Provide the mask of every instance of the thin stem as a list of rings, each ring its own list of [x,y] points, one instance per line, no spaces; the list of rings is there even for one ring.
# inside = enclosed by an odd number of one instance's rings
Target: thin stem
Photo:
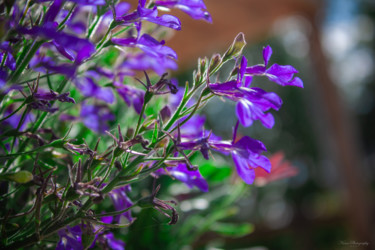
[[[38,79],[38,78],[40,79],[54,75],[59,74],[57,73],[48,73],[50,74],[41,75],[43,76],[33,78],[28,80],[17,83],[17,85],[21,85],[26,83],[29,82],[33,82],[33,81]]]
[[[134,205],[137,203],[134,203],[134,204],[127,208],[122,210],[105,213],[101,213],[101,214],[94,215],[94,217],[99,218],[109,216],[114,216],[124,213],[128,211],[137,205]]]
[[[24,101],[17,109],[7,116],[1,119],[0,118],[0,122],[2,122],[7,119],[14,115],[16,113],[21,109],[22,109],[22,108],[26,103],[26,101]]]

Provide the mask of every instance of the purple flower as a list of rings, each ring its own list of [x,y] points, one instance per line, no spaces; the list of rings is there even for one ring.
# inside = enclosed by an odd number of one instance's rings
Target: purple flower
[[[119,211],[128,208],[133,205],[133,203],[129,198],[127,195],[131,190],[131,188],[128,184],[127,186],[121,187],[110,192],[109,195],[113,203],[116,210]],[[133,221],[133,217],[131,216],[131,212],[130,210],[128,211],[116,216],[114,220],[117,222],[119,222],[121,218],[121,216],[123,216],[128,219],[129,223]]]
[[[57,23],[48,22],[42,26],[35,26],[30,29],[28,29],[21,27],[17,30],[21,33],[25,35],[29,35],[34,38],[40,38],[44,39],[51,40],[60,47],[58,50],[70,50],[75,52],[74,58],[77,65],[85,59],[91,56],[95,52],[95,48],[93,44],[89,41],[57,30]],[[61,54],[65,56],[70,53],[67,51]]]
[[[191,150],[195,151],[200,150],[205,159],[209,159],[209,150],[213,149],[220,152],[225,154],[230,153],[235,164],[237,172],[244,182],[248,184],[252,184],[254,180],[255,176],[254,168],[260,167],[264,169],[269,173],[271,169],[271,165],[269,161],[265,156],[261,155],[263,151],[267,151],[263,143],[247,136],[243,137],[236,142],[234,142],[238,125],[238,122],[234,133],[233,141],[222,141],[214,139],[210,139],[210,135],[193,140],[179,142],[177,146],[179,150]]]
[[[177,53],[170,48],[164,45],[166,43],[163,41],[159,42],[148,34],[144,34],[139,38],[112,38],[112,42],[118,45],[130,47],[136,47],[142,50],[144,53],[132,55],[128,55],[122,67],[129,68],[135,70],[146,70],[151,69],[160,75],[166,72],[167,69],[177,69],[177,65],[175,61],[177,58]]]
[[[114,86],[115,86],[117,91],[119,94],[123,99],[128,106],[133,106],[135,110],[139,115],[141,111],[144,101],[144,97],[145,93],[143,90],[127,85],[122,84],[118,82],[114,82]]]
[[[165,169],[159,169],[153,173],[158,176],[163,175],[169,175],[186,184],[189,188],[193,188],[195,186],[201,190],[201,191],[206,192],[208,191],[208,184],[199,171],[200,170],[189,170],[186,165],[187,164],[181,164],[181,163],[174,167],[168,167]]]
[[[115,119],[114,115],[113,115],[107,107],[102,105],[93,105],[83,104],[81,108],[80,117],[80,118],[85,125],[89,128],[99,133],[105,133],[103,132],[109,129],[107,122]]]
[[[87,71],[84,76],[74,79],[74,83],[83,95],[87,97],[93,97],[104,101],[108,103],[113,103],[115,99],[112,89],[106,87],[102,87],[96,84],[94,80],[92,79],[98,79],[96,74],[95,73],[91,71]]]
[[[130,14],[119,17],[117,17],[116,21],[122,22],[125,24],[133,23],[142,21],[143,20],[151,22],[159,25],[168,27],[176,30],[180,30],[181,28],[181,24],[178,18],[174,17],[175,16],[165,14],[159,17],[158,14],[157,7],[155,6],[151,9],[145,8],[145,6],[146,0],[139,0],[139,3],[136,11]]]
[[[12,52],[12,50],[10,45],[8,41],[3,41],[5,42],[0,43],[0,62],[2,62],[4,57],[5,56],[6,56],[5,65],[6,66],[11,70],[14,71],[16,68],[16,62],[11,52]]]
[[[163,45],[165,44],[164,40],[160,42],[155,39],[154,38],[147,34],[143,34],[139,39],[133,38],[112,38],[112,42],[118,45],[126,46],[131,47],[137,47],[144,51],[147,54],[154,57],[170,57],[174,59],[177,59],[177,55],[175,51],[174,51],[169,47]]]
[[[22,114],[17,113],[0,123],[2,128],[4,126],[9,126],[13,128],[14,129],[16,129],[21,119],[22,115]],[[35,117],[30,111],[29,113],[27,113],[22,124],[21,123],[20,130],[22,131],[26,128],[27,124],[28,124],[34,121]],[[5,117],[12,113],[16,108],[12,105],[10,105],[5,111],[3,115],[3,117]]]
[[[203,1],[204,0],[176,0],[168,1],[170,0],[165,0],[163,1],[157,1],[154,3],[158,6],[161,6],[169,8],[176,8],[181,10],[189,15],[194,19],[203,19],[211,23],[212,23],[212,19],[210,14],[208,13],[206,9],[207,9]]]
[[[226,152],[230,152],[236,168],[237,172],[244,182],[248,184],[253,184],[255,177],[255,173],[254,169],[258,167],[262,168],[269,173],[271,170],[271,166],[270,162],[267,157],[261,155],[262,152],[267,150],[266,149],[263,143],[257,140],[251,138],[246,135],[236,142],[220,141],[212,141],[209,143],[211,148],[219,151]]]
[[[127,68],[133,70],[141,70],[139,71],[151,70],[155,71],[157,74],[161,76],[163,74],[168,70],[176,70],[177,68],[177,64],[172,58],[168,57],[160,57],[150,56],[149,54],[141,53],[139,54],[133,55],[129,55],[126,59],[124,63],[123,62],[122,67]]]
[[[125,248],[125,243],[121,240],[115,238],[113,233],[109,232],[107,232],[98,236],[98,241],[103,244],[102,245],[114,250],[124,250]]]
[[[222,96],[237,102],[236,110],[236,114],[241,124],[246,127],[251,126],[254,120],[260,120],[266,128],[272,128],[274,124],[274,119],[271,113],[264,113],[272,108],[272,109],[277,110],[281,107],[282,101],[279,96],[274,93],[270,93],[263,90],[259,88],[249,88],[238,86],[239,85],[237,81],[233,80],[228,82],[222,83],[209,84],[209,87],[212,93],[216,95]]]
[[[303,88],[303,84],[302,80],[298,77],[294,77],[294,74],[299,72],[295,68],[289,65],[282,65],[274,64],[267,69],[268,62],[272,54],[272,50],[270,46],[268,46],[263,49],[263,53],[264,65],[257,65],[246,68],[245,73],[247,75],[254,76],[258,76],[265,75],[269,80],[274,82],[282,86],[287,86],[287,85],[299,87]]]
[[[82,244],[82,231],[80,225],[77,225],[73,227],[68,226],[58,231],[58,234],[60,238],[59,242],[57,243],[56,250],[83,250],[84,248]]]

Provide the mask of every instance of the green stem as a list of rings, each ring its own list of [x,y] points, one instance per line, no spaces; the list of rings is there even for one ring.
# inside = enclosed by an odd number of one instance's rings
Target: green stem
[[[49,73],[51,74],[41,75],[43,76],[33,78],[26,81],[19,82],[17,85],[20,85],[24,84],[28,82],[32,82],[38,79],[38,78],[40,79],[54,75],[58,74],[56,73]]]
[[[12,116],[20,110],[26,103],[26,101],[24,101],[17,109],[7,116],[1,119],[0,118],[0,122],[1,122],[7,119]]]
[[[34,43],[21,63],[10,77],[9,81],[12,82],[16,82],[22,73],[29,63],[32,58],[43,43],[47,41],[46,40],[42,40]]]

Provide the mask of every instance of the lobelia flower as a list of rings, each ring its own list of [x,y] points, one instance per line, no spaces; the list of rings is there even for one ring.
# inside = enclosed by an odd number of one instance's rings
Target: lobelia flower
[[[99,86],[94,80],[95,79],[100,79],[101,75],[111,80],[113,78],[113,74],[110,73],[98,67],[97,68],[85,72],[84,75],[76,78],[73,81],[76,86],[84,96],[89,97],[93,97],[97,99],[99,99],[111,104],[114,102],[115,98],[111,88]]]
[[[68,226],[58,231],[58,234],[60,238],[59,242],[57,243],[56,250],[83,250],[84,248],[82,244],[82,231],[80,225],[77,225],[73,227]]]
[[[180,163],[173,167],[168,167],[164,169],[160,169],[156,170],[153,174],[157,176],[165,175],[169,175],[173,177],[187,185],[189,188],[193,188],[195,186],[201,190],[201,191],[206,192],[208,191],[208,184],[201,174],[198,169],[196,170],[191,170],[185,165],[187,164]]]
[[[271,92],[267,92],[259,88],[249,88],[251,79],[245,76],[244,75],[247,62],[246,58],[242,57],[240,69],[236,80],[232,80],[224,83],[215,83],[213,84],[209,83],[208,86],[212,93],[216,95],[225,97],[226,98],[237,102],[236,109],[236,114],[241,124],[246,127],[251,126],[254,120],[260,120],[263,125],[267,128],[272,128],[274,124],[274,117],[269,113],[264,113],[270,109],[278,110],[281,106],[282,102],[281,98],[276,94]]]
[[[165,41],[164,40],[160,42],[155,39],[148,34],[144,34],[138,38],[111,38],[112,43],[123,46],[130,47],[135,47],[140,49],[145,53],[132,55],[128,56],[122,66],[137,70],[144,70],[151,69],[160,75],[164,74],[167,69],[177,69],[177,63],[173,60],[177,60],[177,56],[176,52],[169,47],[165,46]]]
[[[85,39],[79,38],[69,34],[59,31],[58,30],[58,26],[56,22],[49,22],[44,24],[41,26],[35,26],[30,29],[27,29],[23,27],[19,27],[18,30],[21,34],[28,35],[34,38],[39,38],[43,39],[52,40],[55,45],[57,45],[58,49],[63,56],[66,56],[67,54],[71,54],[70,51],[74,51],[76,55],[73,55],[75,62],[78,66],[81,62],[91,56],[95,51],[95,46],[89,41]]]
[[[144,53],[137,53],[139,54],[134,54],[128,55],[126,59],[122,65],[122,67],[127,68],[131,70],[138,70],[140,71],[151,70],[155,72],[160,76],[169,70],[177,70],[178,67],[177,64],[173,58],[169,57],[161,56],[163,57],[157,57]]]
[[[115,86],[118,93],[129,107],[133,106],[135,110],[139,115],[141,112],[144,101],[144,99],[145,91],[131,86],[129,85],[125,85],[118,82],[114,82],[113,85]]]
[[[113,203],[116,210],[118,211],[123,210],[132,206],[133,202],[131,201],[127,195],[131,190],[130,184],[116,189],[115,189],[108,193]],[[134,220],[132,216],[131,217],[131,212],[130,210],[118,215],[115,216],[114,221],[118,223],[120,221],[121,217],[125,217],[130,223]]]
[[[110,112],[109,108],[105,105],[91,105],[84,102],[81,107],[81,112],[79,118],[71,115],[63,114],[58,118],[63,121],[80,121],[84,123],[86,127],[98,133],[103,133],[109,129],[108,122],[114,120],[115,116]]]
[[[209,150],[213,149],[222,153],[231,153],[237,172],[244,182],[251,185],[254,181],[255,175],[254,169],[260,167],[269,173],[271,169],[271,165],[267,157],[261,155],[263,151],[267,151],[263,143],[257,140],[251,138],[247,136],[242,137],[241,139],[236,142],[235,141],[237,131],[238,123],[237,123],[233,137],[233,141],[210,140],[210,135],[198,139],[182,142],[177,145],[181,150],[200,150],[205,159],[209,159]]]
[[[241,124],[246,127],[251,126],[254,120],[260,120],[263,125],[267,128],[272,128],[274,124],[274,117],[269,113],[264,113],[270,109],[278,110],[282,104],[282,100],[274,93],[269,93],[259,88],[251,88],[239,87],[236,81],[231,81],[226,83],[218,84],[209,84],[209,87],[212,93],[216,95],[226,97],[226,98],[237,102],[236,109],[236,114]]]
[[[284,65],[274,64],[267,69],[268,63],[270,58],[272,54],[272,49],[269,45],[263,49],[263,53],[264,65],[257,65],[246,68],[245,73],[246,75],[255,76],[262,76],[262,75],[266,76],[269,80],[274,82],[282,86],[287,86],[287,85],[299,87],[303,88],[303,84],[302,80],[298,77],[293,78],[294,74],[299,72],[295,68],[289,65]]]
[[[155,5],[170,8],[176,8],[186,13],[194,19],[203,19],[211,23],[212,23],[212,19],[210,14],[207,11],[207,9],[203,1],[204,0],[171,0],[173,1],[167,0],[163,0],[161,1],[155,1]]]
[[[168,27],[176,30],[180,30],[181,28],[181,24],[178,18],[171,15],[166,14],[159,17],[158,14],[157,7],[155,6],[151,9],[145,8],[146,0],[139,0],[137,10],[130,14],[122,16],[116,18],[116,21],[121,22],[125,24],[128,24],[143,21],[143,20],[154,23],[159,25]]]

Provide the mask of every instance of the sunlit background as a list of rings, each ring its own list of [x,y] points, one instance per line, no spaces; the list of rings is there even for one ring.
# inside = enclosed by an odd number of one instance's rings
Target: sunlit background
[[[261,49],[270,44],[274,52],[270,62],[295,66],[300,72],[298,76],[304,80],[305,88],[281,87],[266,81],[258,80],[253,83],[279,94],[284,101],[281,111],[275,112],[276,124],[270,132],[258,123],[249,128],[241,128],[240,133],[263,141],[267,147],[269,156],[281,150],[288,161],[299,170],[298,175],[287,180],[280,180],[261,187],[246,187],[237,201],[232,205],[230,197],[236,196],[236,190],[220,186],[220,179],[230,168],[230,164],[219,156],[201,168],[204,175],[209,175],[216,171],[216,177],[211,180],[213,192],[206,195],[192,194],[187,202],[184,186],[172,183],[165,179],[165,185],[180,202],[180,214],[183,220],[174,228],[157,221],[152,215],[139,216],[143,221],[134,224],[127,241],[130,246],[140,249],[152,245],[156,248],[166,246],[187,249],[344,249],[353,247],[371,249],[374,243],[374,222],[373,209],[375,162],[375,101],[374,62],[375,2],[370,0],[269,0],[265,1],[251,0],[205,0],[206,5],[213,18],[213,24],[192,20],[182,12],[173,12],[181,19],[183,32],[170,33],[171,39],[168,43],[179,55],[179,71],[173,75],[181,84],[190,79],[198,58],[224,52],[239,31],[245,34],[248,44],[245,52],[250,64],[262,63]],[[215,98],[202,112],[206,115],[208,123],[215,133],[225,138],[231,138],[234,117],[234,104]],[[235,227],[227,230],[219,224],[193,230],[196,234],[185,234],[202,220],[211,220],[210,208],[215,195],[227,199],[215,208],[234,215],[225,217],[227,227]],[[253,228],[240,228],[243,222],[253,223]],[[209,209],[198,217],[193,214]],[[136,235],[143,234],[142,242]],[[211,170],[213,165],[220,170]]]

